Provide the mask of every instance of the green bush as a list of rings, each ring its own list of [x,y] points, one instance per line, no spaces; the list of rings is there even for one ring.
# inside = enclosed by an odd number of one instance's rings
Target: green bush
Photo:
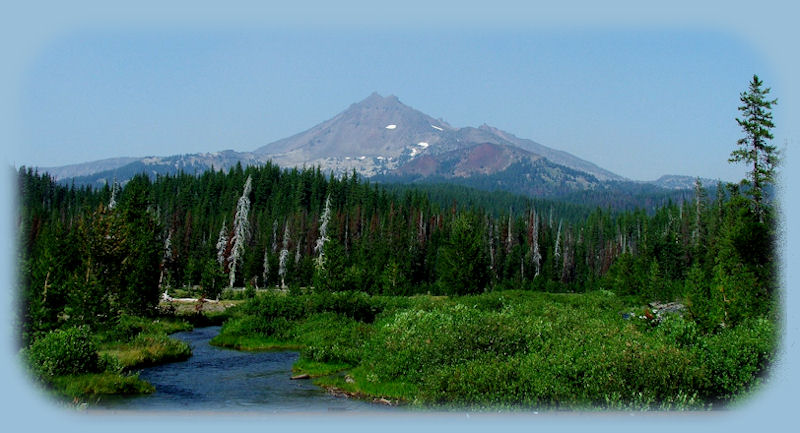
[[[289,332],[291,324],[287,319],[282,317],[270,318],[261,315],[257,316],[248,315],[231,319],[225,322],[220,333],[229,336],[253,336],[274,337],[277,339],[287,339],[291,337]]]
[[[56,376],[96,372],[100,371],[100,363],[96,348],[90,336],[86,327],[73,327],[63,330],[56,330],[52,331],[32,344],[27,352],[28,363],[36,373],[46,380],[50,380]]]
[[[141,334],[168,334],[181,331],[188,331],[192,329],[192,325],[185,320],[161,317],[157,319],[121,314],[114,325],[101,330],[97,330],[94,336],[95,340],[99,344],[99,349],[105,349],[119,344],[132,342],[135,338]]]
[[[294,320],[298,318],[303,317],[307,314],[306,308],[301,297],[289,296],[278,293],[267,292],[259,295],[243,304],[241,308],[241,312],[246,315],[259,316],[267,320],[281,317],[287,320]]]
[[[363,292],[345,291],[347,292],[324,292],[316,293],[308,297],[309,310],[318,313],[327,312],[331,312],[345,316],[361,322],[368,323],[372,323],[380,310],[374,302],[372,297]]]
[[[625,307],[618,297],[608,292],[599,291],[580,295],[529,294],[512,292],[461,297],[428,309],[409,308],[383,317],[376,325],[376,330],[369,342],[361,365],[371,372],[379,382],[403,382],[419,386],[419,401],[430,404],[449,404],[483,406],[564,407],[575,408],[627,404],[637,407],[661,407],[678,408],[697,405],[696,390],[704,379],[704,370],[698,367],[697,355],[688,348],[696,338],[694,325],[679,318],[665,322],[662,329],[656,330],[648,326],[642,329],[620,316]]]
[[[275,318],[283,318],[290,321],[306,317],[314,313],[333,312],[366,323],[371,323],[382,309],[381,304],[377,299],[363,292],[352,291],[338,292],[323,292],[306,295],[287,295],[280,293],[265,293],[258,296],[242,305],[239,310],[241,314],[261,317],[266,320],[271,320]]]
[[[368,325],[332,312],[326,312],[313,315],[296,326],[297,339],[302,342],[305,346],[301,353],[303,358],[318,362],[343,362],[354,366],[363,359],[365,342],[370,335],[373,328]]]
[[[707,370],[707,380],[701,390],[705,398],[713,400],[727,400],[742,394],[758,383],[760,374],[764,371],[770,361],[775,350],[776,332],[773,324],[766,319],[756,319],[747,321],[741,325],[704,338],[698,345],[698,353],[702,364]]]
[[[106,353],[104,353],[99,355],[98,366],[98,371],[107,372],[117,374],[121,374],[124,370],[124,366],[119,359]]]
[[[412,309],[401,311],[380,323],[367,354],[366,360],[378,375],[387,380],[404,378],[412,382],[422,381],[424,373],[441,365],[460,363],[485,353],[509,356],[525,348],[527,336],[524,329],[519,328],[517,319],[505,312],[486,312],[460,304],[443,306],[429,311]]]
[[[101,341],[129,341],[135,337],[145,329],[147,320],[143,318],[139,317],[122,314],[116,320],[116,324],[106,330],[99,335]]]
[[[491,354],[482,354],[476,358],[458,364],[443,366],[430,372],[425,377],[423,385],[419,387],[422,400],[435,405],[446,404],[455,404],[461,406],[481,407],[488,406],[496,407],[510,404],[519,405],[530,405],[535,398],[519,380],[522,373],[520,359],[516,357],[508,358],[498,357]]]
[[[693,321],[685,319],[681,316],[676,314],[666,314],[656,328],[659,334],[663,336],[668,343],[676,344],[680,347],[690,347],[696,344],[701,335],[697,324]]]
[[[480,295],[470,295],[458,297],[455,302],[465,305],[473,307],[483,311],[500,311],[512,299],[510,299],[511,292],[505,291],[503,292],[492,292]]]

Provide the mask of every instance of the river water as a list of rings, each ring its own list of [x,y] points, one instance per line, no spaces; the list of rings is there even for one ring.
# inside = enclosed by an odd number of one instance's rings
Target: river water
[[[209,342],[220,330],[219,325],[173,334],[172,337],[185,341],[191,345],[193,356],[186,361],[171,363],[141,370],[140,377],[155,386],[156,392],[149,395],[129,397],[114,397],[98,404],[102,407],[109,409],[153,411],[207,411],[234,412],[249,411],[269,413],[308,412],[337,412],[344,411],[373,412],[390,409],[369,402],[335,396],[312,384],[310,380],[290,380],[292,365],[300,354],[291,351],[245,352],[211,346]]]

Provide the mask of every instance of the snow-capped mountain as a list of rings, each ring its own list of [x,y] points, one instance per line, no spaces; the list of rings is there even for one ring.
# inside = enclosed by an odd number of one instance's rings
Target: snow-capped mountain
[[[476,144],[491,144],[521,148],[555,163],[591,174],[600,180],[623,180],[624,178],[565,152],[552,149],[530,140],[521,139],[511,134],[489,126],[454,128],[445,121],[431,117],[404,104],[394,95],[384,97],[374,92],[363,101],[353,104],[349,108],[332,118],[310,129],[288,138],[264,146],[256,150],[256,154],[267,156],[281,166],[317,165],[340,172],[354,169],[366,176],[391,173],[418,158],[469,148]]]
[[[395,96],[383,97],[374,93],[362,101],[352,104],[349,108],[330,119],[303,132],[256,149],[255,153],[282,166],[319,165],[323,168],[337,172],[356,170],[366,177],[379,174],[395,168],[429,150],[453,129],[450,125],[402,104]]]
[[[396,96],[383,96],[373,93],[330,119],[297,134],[260,147],[251,152],[226,151],[157,157],[119,158],[61,167],[40,168],[62,181],[74,180],[76,184],[102,185],[115,179],[122,182],[138,173],[153,175],[173,174],[180,171],[195,174],[211,169],[226,170],[238,164],[243,166],[263,164],[269,161],[283,167],[320,166],[323,171],[332,171],[337,175],[355,170],[363,176],[383,181],[417,181],[429,178],[441,181],[476,178],[476,184],[535,195],[590,189],[608,181],[629,181],[625,178],[572,155],[487,125],[458,128],[403,104]],[[683,182],[666,182],[666,189],[688,183]]]

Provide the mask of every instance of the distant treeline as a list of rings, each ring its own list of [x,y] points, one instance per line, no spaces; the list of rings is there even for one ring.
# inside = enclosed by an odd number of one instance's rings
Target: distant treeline
[[[580,185],[563,180],[559,181],[541,167],[534,167],[530,164],[516,163],[504,171],[488,175],[475,175],[468,177],[453,177],[408,175],[404,176],[378,175],[371,178],[392,190],[403,190],[409,188],[419,188],[439,196],[444,192],[462,198],[467,190],[471,200],[479,200],[485,209],[490,210],[498,207],[498,202],[510,202],[522,200],[526,197],[553,202],[574,204],[589,211],[595,207],[608,208],[619,211],[631,211],[644,208],[649,214],[670,203],[680,203],[693,197],[693,190],[689,189],[671,189],[644,182],[626,181],[599,181],[592,176],[562,166],[558,170],[572,174],[572,178],[588,175],[591,180],[590,185]],[[712,194],[718,185],[707,185]],[[487,194],[476,194],[474,190],[487,192]]]

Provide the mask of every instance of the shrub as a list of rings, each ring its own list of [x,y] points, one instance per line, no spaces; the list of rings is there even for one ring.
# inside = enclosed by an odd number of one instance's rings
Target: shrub
[[[52,331],[32,344],[27,352],[27,356],[31,367],[37,374],[48,381],[57,376],[96,372],[100,371],[99,358],[94,344],[86,327],[72,327],[64,330],[58,330]]]
[[[707,376],[708,380],[702,390],[705,397],[712,400],[728,400],[745,392],[758,382],[759,376],[770,361],[775,349],[775,342],[776,336],[774,326],[771,322],[765,319],[756,319],[747,321],[741,325],[704,338],[698,345],[698,351],[703,364],[708,372]]]
[[[371,333],[372,327],[347,317],[329,312],[315,314],[296,327],[297,339],[304,343],[306,347],[300,352],[303,358],[318,362],[342,362],[353,365],[359,363],[363,356],[364,343]]]
[[[129,341],[135,337],[145,329],[147,320],[142,318],[125,314],[121,314],[116,320],[117,323],[99,335],[101,341]]]
[[[417,384],[425,373],[442,365],[461,363],[485,353],[508,356],[525,349],[528,336],[518,322],[519,318],[505,312],[486,312],[460,304],[428,310],[409,309],[401,311],[380,323],[367,353],[367,361],[377,374],[385,379],[392,380],[402,377]]]
[[[517,405],[530,403],[530,397],[520,381],[521,367],[518,357],[509,358],[497,357],[491,354],[481,354],[478,358],[454,365],[443,366],[430,372],[425,378],[424,385],[419,388],[423,401],[435,404],[453,404],[471,406],[493,406],[511,404]]]
[[[275,293],[268,292],[264,294],[257,296],[243,304],[241,310],[243,314],[263,317],[268,320],[279,317],[289,320],[294,320],[306,315],[306,309],[301,298]]]
[[[156,319],[134,316],[123,314],[116,321],[116,325],[100,330],[96,331],[94,338],[101,350],[109,348],[119,344],[132,342],[135,338],[141,334],[168,334],[181,331],[188,331],[192,329],[192,325],[188,321],[171,318],[160,318]]]
[[[308,310],[319,313],[326,312],[333,312],[365,323],[369,323],[373,322],[380,309],[373,302],[373,298],[363,292],[345,291],[347,292],[324,292],[316,293],[308,297],[309,306]]]
[[[99,355],[98,364],[98,371],[109,372],[109,373],[120,374],[124,371],[124,366],[119,359],[107,353],[103,353]]]
[[[248,315],[228,320],[224,325],[220,333],[229,336],[252,336],[254,335],[267,337],[271,336],[280,339],[286,339],[290,337],[289,332],[291,324],[287,319],[280,317],[269,319],[263,316],[256,316]]]
[[[244,298],[249,299],[253,299],[256,295],[256,291],[254,286],[250,283],[247,283],[244,292]]]
[[[694,346],[700,337],[700,333],[696,322],[685,319],[679,315],[675,314],[667,314],[661,320],[656,329],[666,340],[669,343],[675,344],[681,347],[687,347]]]

